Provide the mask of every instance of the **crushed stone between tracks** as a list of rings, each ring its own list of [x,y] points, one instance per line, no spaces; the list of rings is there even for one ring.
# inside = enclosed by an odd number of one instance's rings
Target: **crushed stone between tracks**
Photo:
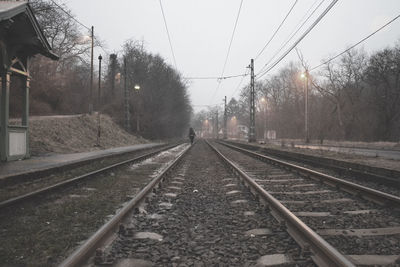
[[[237,184],[238,182],[205,144],[201,143],[195,145],[181,164],[156,195],[152,197],[144,208],[145,212],[134,215],[129,223],[122,228],[116,241],[107,249],[105,254],[98,264],[113,264],[117,266],[129,263],[149,264],[144,266],[261,266],[256,264],[261,256],[275,254],[285,254],[291,261],[290,266],[296,263],[300,266],[314,266],[312,262],[301,257],[301,250],[294,241],[284,230],[264,207],[257,203],[246,189]],[[246,232],[251,230],[255,232]]]

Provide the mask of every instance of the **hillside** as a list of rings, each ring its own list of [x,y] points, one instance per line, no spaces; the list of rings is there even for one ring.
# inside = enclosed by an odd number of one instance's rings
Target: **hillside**
[[[129,134],[112,120],[108,115],[100,115],[100,147],[96,145],[97,141],[98,122],[97,121],[97,114],[91,115],[84,114],[82,115],[48,116],[34,116],[30,117],[30,143],[31,155],[43,155],[53,153],[69,153],[82,152],[143,143],[149,142],[141,137]]]

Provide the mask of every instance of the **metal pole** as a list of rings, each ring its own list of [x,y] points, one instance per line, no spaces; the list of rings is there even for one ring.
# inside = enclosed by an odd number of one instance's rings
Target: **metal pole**
[[[126,131],[130,132],[130,122],[129,105],[129,92],[127,86],[127,72],[126,57],[124,57],[124,97],[125,121],[125,127]]]
[[[218,108],[216,111],[216,139],[219,139],[219,132],[218,125],[219,127],[218,114]]]
[[[305,143],[309,143],[309,134],[308,117],[308,86],[309,74],[307,69],[305,77],[306,81],[305,94]]]
[[[225,95],[224,102],[224,127],[223,131],[224,131],[223,135],[223,139],[227,139],[227,99]]]
[[[100,137],[101,133],[100,120],[100,116],[101,98],[101,65],[102,57],[100,54],[98,58],[99,62],[99,73],[98,90],[98,99],[97,103],[98,119],[98,128],[97,141],[97,145],[100,146]]]
[[[94,28],[92,25],[91,30],[91,61],[90,78],[90,91],[89,108],[89,114],[92,114],[93,112],[93,58],[94,40]]]
[[[264,139],[267,140],[267,100],[265,101],[264,110]]]
[[[254,142],[256,141],[255,132],[255,97],[254,78],[254,61],[255,60],[251,59],[250,70],[251,68],[251,72],[250,91],[250,125],[248,141],[250,142]]]
[[[110,55],[111,67],[111,91],[113,97],[115,94],[115,78],[116,64],[117,56],[116,54],[112,54]]]

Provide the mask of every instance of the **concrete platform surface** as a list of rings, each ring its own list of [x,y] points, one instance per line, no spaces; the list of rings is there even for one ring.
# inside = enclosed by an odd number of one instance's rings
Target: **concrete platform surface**
[[[109,149],[78,153],[64,154],[56,154],[48,156],[38,157],[33,157],[29,159],[15,161],[5,162],[0,162],[0,180],[9,177],[28,173],[38,171],[61,167],[64,166],[76,163],[83,160],[90,160],[107,156],[112,155],[116,155],[143,149],[149,149],[161,145],[160,143],[149,143],[147,144],[140,144],[136,145],[113,148]]]

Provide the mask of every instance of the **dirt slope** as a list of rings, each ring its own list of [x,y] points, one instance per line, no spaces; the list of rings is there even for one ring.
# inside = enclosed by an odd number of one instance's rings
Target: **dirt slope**
[[[92,115],[82,114],[84,115],[48,116],[34,116],[30,117],[30,147],[32,155],[42,155],[52,153],[67,153],[82,152],[122,146],[131,145],[142,143],[149,142],[141,137],[132,135],[121,129],[109,116],[101,114],[100,119],[100,147],[96,146],[97,141],[98,123],[96,114]]]

